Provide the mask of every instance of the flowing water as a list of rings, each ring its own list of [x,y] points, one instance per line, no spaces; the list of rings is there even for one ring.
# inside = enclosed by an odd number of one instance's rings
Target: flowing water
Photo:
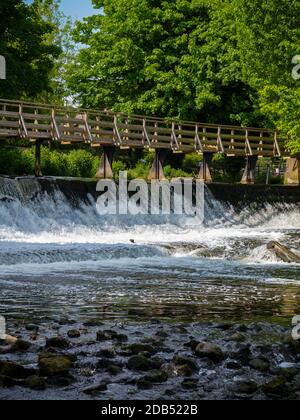
[[[271,240],[277,240],[293,248],[296,252],[300,250],[300,226],[299,207],[281,205],[277,207],[268,205],[261,211],[245,210],[238,212],[217,202],[208,193],[206,198],[207,212],[204,223],[194,218],[182,217],[102,217],[98,214],[92,197],[75,209],[58,190],[50,196],[41,190],[39,183],[33,180],[12,180],[0,178],[0,312],[10,320],[19,319],[42,321],[64,317],[79,319],[144,319],[155,317],[171,320],[233,319],[288,317],[300,312],[300,287],[299,266],[280,262],[267,249],[267,243]]]

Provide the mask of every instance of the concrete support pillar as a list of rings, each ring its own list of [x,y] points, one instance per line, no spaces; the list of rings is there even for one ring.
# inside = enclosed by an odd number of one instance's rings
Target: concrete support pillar
[[[113,177],[113,168],[112,170],[113,159],[115,151],[115,147],[109,146],[104,146],[103,149],[103,153],[101,159],[99,168],[96,174],[96,178],[105,179],[112,179]]]
[[[241,182],[243,184],[254,184],[255,182],[255,172],[258,159],[258,157],[256,156],[247,156],[246,161],[246,165],[245,169]]]
[[[169,150],[161,149],[156,149],[155,152],[155,156],[153,164],[148,177],[149,180],[165,180],[166,178],[164,174],[163,166],[166,159],[169,153]]]
[[[214,154],[210,152],[204,152],[203,155],[203,160],[200,167],[200,170],[198,178],[202,181],[207,182],[205,183],[210,183],[214,180],[212,180],[211,170],[210,170]]]
[[[297,156],[292,157],[287,160],[287,165],[285,175],[285,184],[290,185],[300,185],[300,154],[296,155]]]
[[[41,167],[41,149],[42,141],[40,140],[36,140],[35,147],[35,175],[36,177],[40,177],[42,176]]]

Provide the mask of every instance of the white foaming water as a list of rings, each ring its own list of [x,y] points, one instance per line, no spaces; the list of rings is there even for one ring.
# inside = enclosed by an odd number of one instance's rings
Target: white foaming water
[[[184,246],[167,252],[170,257],[180,259],[186,257],[221,258],[243,262],[265,262],[278,263],[277,259],[267,252],[266,243],[271,240],[284,240],[287,234],[300,229],[299,211],[293,206],[280,206],[276,209],[271,205],[260,211],[245,210],[237,214],[232,209],[224,207],[208,194],[207,201],[209,211],[208,220],[203,223],[194,218],[173,216],[101,216],[97,213],[94,201],[90,196],[88,202],[74,208],[61,192],[56,191],[50,196],[46,193],[42,193],[39,183],[34,180],[10,180],[1,178],[0,184],[0,265],[2,272],[17,271],[26,264],[30,264],[30,270],[36,265],[40,270],[42,265],[51,265],[55,271],[55,264],[68,263],[69,267],[80,261],[81,267],[84,262],[125,259],[130,263],[135,259],[165,258],[167,251],[159,246],[166,244],[193,244],[197,247],[206,247],[209,252],[200,255],[194,250]],[[129,244],[131,239],[135,239],[136,245]]]

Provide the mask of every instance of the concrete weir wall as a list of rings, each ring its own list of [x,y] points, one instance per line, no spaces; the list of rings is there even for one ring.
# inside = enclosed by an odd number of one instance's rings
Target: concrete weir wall
[[[300,186],[252,185],[228,184],[213,183],[207,185],[206,193],[211,195],[217,200],[237,208],[241,208],[255,205],[260,208],[265,204],[279,203],[294,204],[300,205]],[[97,198],[98,194],[96,191],[97,180],[64,179],[60,178],[45,178],[37,179],[41,186],[42,190],[51,194],[57,188],[71,201],[76,205],[77,202],[87,199],[88,195]]]

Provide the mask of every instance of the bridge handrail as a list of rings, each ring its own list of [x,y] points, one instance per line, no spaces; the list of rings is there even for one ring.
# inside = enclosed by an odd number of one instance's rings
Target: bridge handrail
[[[225,129],[244,130],[269,133],[273,133],[277,132],[279,135],[279,130],[268,128],[263,128],[247,126],[230,125],[226,124],[217,124],[183,120],[175,118],[167,118],[155,117],[144,115],[134,114],[121,112],[117,112],[109,110],[99,110],[81,107],[76,107],[69,105],[65,106],[65,105],[54,104],[38,103],[20,100],[14,100],[0,99],[0,105],[21,106],[30,107],[38,109],[39,108],[50,110],[54,109],[58,111],[68,112],[85,113],[93,115],[114,116],[126,118],[130,118],[140,120],[145,120],[151,122],[159,122],[173,124],[171,123],[194,127],[198,125],[199,127],[216,128],[220,127]]]

